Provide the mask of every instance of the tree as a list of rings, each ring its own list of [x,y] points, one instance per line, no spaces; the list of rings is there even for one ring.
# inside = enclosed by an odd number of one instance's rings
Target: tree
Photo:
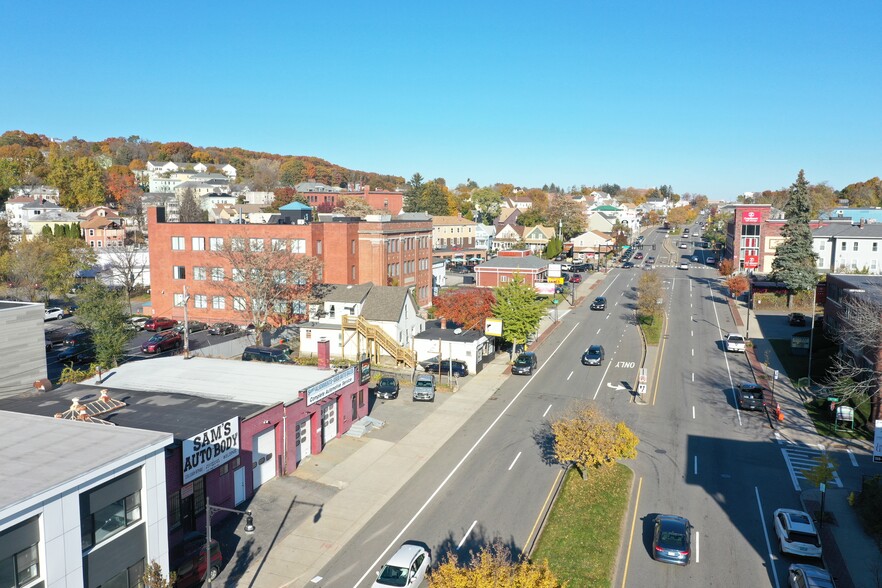
[[[720,262],[718,270],[721,276],[727,277],[734,273],[734,262],[730,259],[724,259]]]
[[[563,250],[563,243],[559,237],[556,236],[550,239],[546,247],[545,256],[546,259],[553,259],[559,255]]]
[[[750,287],[750,283],[747,277],[743,275],[731,275],[725,282],[726,287],[728,288],[733,298],[739,298],[744,292],[748,291]]]
[[[661,216],[659,212],[655,210],[650,210],[647,215],[647,221],[650,226],[658,225],[661,221]]]
[[[666,219],[673,226],[678,227],[692,223],[697,218],[697,212],[693,207],[681,206],[674,208],[668,212]]]
[[[262,158],[252,162],[251,169],[251,176],[249,184],[253,190],[260,191],[269,191],[278,185],[280,177],[280,162],[277,160]]]
[[[790,196],[784,208],[786,223],[780,234],[786,239],[778,245],[772,265],[771,280],[785,283],[789,292],[810,290],[816,286],[818,279],[816,264],[817,255],[814,253],[812,233],[808,223],[810,219],[810,204],[808,192],[808,184],[804,176],[804,171],[800,170],[796,182],[790,187]]]
[[[579,470],[583,479],[587,479],[590,470],[608,466],[620,459],[632,459],[636,457],[636,448],[640,439],[622,422],[614,423],[603,416],[597,408],[590,404],[584,404],[573,409],[566,415],[550,423],[554,438],[554,448],[555,456],[560,463],[573,463]]]
[[[434,216],[445,216],[450,215],[448,192],[446,187],[433,180],[423,185],[422,194],[423,210]]]
[[[549,226],[556,227],[561,226],[562,230],[562,237],[567,240],[584,232],[586,221],[582,205],[567,197],[555,197],[549,206],[546,215],[546,221]]]
[[[537,208],[529,208],[519,214],[515,221],[517,225],[528,227],[534,227],[540,225],[544,225],[547,221],[543,212]],[[558,227],[555,224],[555,229]]]
[[[404,194],[403,207],[406,212],[417,212],[425,210],[425,205],[423,197],[424,186],[423,182],[423,178],[420,173],[415,173],[407,184],[407,189]]]
[[[495,289],[496,303],[493,307],[493,316],[503,321],[503,339],[515,345],[525,345],[530,335],[535,332],[541,319],[545,314],[545,301],[537,300],[535,290],[530,286],[526,285],[522,277],[516,275],[511,281]]]
[[[471,194],[471,202],[474,207],[480,214],[480,221],[485,224],[492,224],[495,219],[499,216],[503,202],[502,197],[499,193],[490,188],[482,188],[474,190]]]
[[[695,209],[700,211],[705,209],[708,207],[709,201],[707,196],[702,194],[697,194],[692,196],[692,205]]]
[[[145,193],[138,189],[128,192],[120,202],[119,205],[121,213],[133,222],[136,228],[134,240],[136,244],[139,242],[143,234],[143,229],[146,224],[146,220],[143,197]]]
[[[444,561],[435,569],[430,571],[428,579],[429,588],[559,588],[563,587],[549,567],[547,561],[534,563],[522,557],[516,561],[512,561],[512,556],[509,549],[497,541],[490,545],[483,546],[478,553],[472,553],[469,564],[461,567],[456,552],[448,552]]]
[[[11,245],[10,234],[10,230],[7,221],[3,220],[0,220],[0,257],[4,254],[9,251]]]
[[[658,302],[662,297],[662,286],[660,276],[654,271],[648,271],[642,273],[639,279],[637,290],[638,295],[637,306],[637,311],[640,318],[647,318],[653,323],[662,306]]]
[[[190,188],[186,188],[181,197],[181,201],[179,209],[179,218],[181,223],[207,222],[208,218],[208,214],[197,202]]]
[[[174,588],[177,578],[175,572],[171,572],[167,580],[163,575],[161,565],[154,560],[152,560],[146,569],[142,579],[144,588]]]
[[[106,177],[107,190],[115,201],[118,203],[124,202],[131,192],[143,193],[138,186],[134,175],[126,166],[112,166],[107,170]]]
[[[345,216],[363,218],[367,215],[376,213],[374,210],[365,199],[357,196],[343,196],[341,204],[334,212],[342,212]]]
[[[126,320],[131,314],[124,292],[104,285],[96,280],[86,285],[80,292],[77,298],[78,306],[76,317],[76,323],[89,332],[95,346],[96,362],[104,368],[117,367],[119,358],[124,355],[126,344],[133,335],[133,331],[127,327]]]
[[[435,317],[443,317],[467,330],[474,329],[477,325],[482,331],[484,320],[488,317],[493,316],[493,309],[496,302],[496,298],[491,290],[480,288],[459,288],[445,291],[438,296],[434,298]]]
[[[94,264],[95,256],[93,250],[84,244],[82,240],[59,237],[48,238],[40,236],[33,239],[20,241],[4,255],[3,270],[7,281],[16,289],[20,290],[27,300],[35,301],[43,294],[42,298],[47,301],[50,294],[64,295],[74,286],[76,271],[90,268]]]
[[[273,251],[243,237],[234,237],[214,254],[231,270],[218,284],[223,294],[234,299],[233,309],[240,312],[255,328],[258,342],[263,334],[273,323],[283,324],[305,313],[304,306],[312,301],[312,292],[321,268],[321,262],[318,258],[291,253],[284,249]]]
[[[803,470],[803,474],[808,481],[815,486],[819,488],[821,484],[828,484],[834,480],[834,473],[838,466],[836,459],[831,456],[828,452],[824,451],[821,455],[814,460],[815,465],[807,470]]]
[[[617,184],[602,184],[599,188],[599,190],[608,194],[612,196],[616,196],[621,191],[621,187]]]
[[[104,271],[111,279],[111,283],[121,285],[125,291],[130,309],[131,301],[131,295],[139,284],[145,271],[150,266],[145,264],[145,251],[127,245],[106,248],[104,252],[107,260]]]
[[[611,229],[611,233],[614,238],[614,246],[618,249],[629,243],[631,233],[631,229],[628,225],[623,223],[617,220]]]

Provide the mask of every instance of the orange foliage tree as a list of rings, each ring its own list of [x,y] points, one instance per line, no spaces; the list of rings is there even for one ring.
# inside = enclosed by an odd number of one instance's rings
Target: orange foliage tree
[[[734,270],[734,262],[730,259],[723,259],[719,264],[718,272],[723,276],[729,276],[733,274]]]
[[[493,316],[493,307],[496,303],[496,298],[491,290],[480,288],[464,288],[445,292],[434,299],[435,316],[439,318],[444,317],[449,321],[460,325],[465,329],[472,329],[477,326],[481,328],[485,318]]]
[[[750,288],[750,281],[743,275],[731,275],[725,282],[726,287],[728,288],[734,298],[738,298]]]
[[[129,194],[137,189],[136,179],[134,175],[127,166],[117,165],[111,167],[107,170],[105,179],[107,190],[116,202],[121,202],[126,199]]]

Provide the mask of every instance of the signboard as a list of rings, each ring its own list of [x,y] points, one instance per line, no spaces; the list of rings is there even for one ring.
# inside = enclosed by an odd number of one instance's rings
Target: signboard
[[[637,391],[638,395],[642,395],[641,396],[645,394],[647,389],[647,385],[644,383],[639,383],[638,386]]]
[[[503,324],[501,319],[493,318],[486,318],[485,321],[484,333],[488,336],[502,336],[503,330]]]
[[[779,370],[775,370],[774,373],[774,379],[777,380],[779,379]]]
[[[359,367],[360,378],[359,381],[360,385],[363,385],[369,382],[371,377],[371,365],[369,359],[365,359],[360,362]]]
[[[641,368],[639,373],[639,377],[638,382],[644,385],[647,381],[647,372],[646,368]]]
[[[338,373],[333,376],[306,389],[307,406],[320,401],[355,381],[355,367],[351,367]]]
[[[874,444],[873,455],[873,461],[878,463],[882,461],[882,420],[876,420],[875,423]]]
[[[537,293],[541,295],[555,295],[555,290],[556,284],[549,282],[537,282],[533,284]]]
[[[551,283],[561,285],[559,284],[564,284],[564,280],[565,281],[563,277],[549,277],[547,282]]]
[[[240,443],[238,416],[185,440],[182,445],[183,461],[183,483],[187,484],[200,477],[239,455]]]
[[[552,278],[557,278],[561,277],[562,264],[556,263],[552,263],[548,265],[548,276]]]
[[[745,255],[744,262],[746,268],[754,269],[759,267],[759,255]]]
[[[742,210],[742,224],[759,224],[761,221],[761,215],[759,211],[755,210]]]

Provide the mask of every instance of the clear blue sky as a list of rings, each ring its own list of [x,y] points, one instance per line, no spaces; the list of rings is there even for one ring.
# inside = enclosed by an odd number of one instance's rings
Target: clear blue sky
[[[198,146],[235,146],[284,154],[317,156],[350,168],[405,176],[444,177],[451,186],[471,178],[482,184],[507,182],[530,187],[552,182],[565,186],[608,182],[644,187],[669,183],[678,192],[703,192],[714,198],[731,198],[740,192],[788,186],[803,167],[810,182],[826,181],[836,188],[882,174],[882,8],[880,0],[775,2],[509,0],[254,2],[2,2],[4,40],[0,60],[0,130],[19,129],[65,139],[75,135],[90,140],[135,134],[154,141],[184,140]]]

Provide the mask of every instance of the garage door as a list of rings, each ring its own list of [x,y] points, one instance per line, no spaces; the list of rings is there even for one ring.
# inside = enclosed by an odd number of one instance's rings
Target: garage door
[[[264,483],[276,476],[275,443],[275,429],[270,429],[253,437],[252,443],[253,451],[252,449],[253,459],[252,463],[253,471],[253,489],[256,490]]]
[[[323,442],[326,443],[335,438],[337,433],[337,425],[336,402],[331,402],[322,407],[322,412]]]
[[[311,434],[310,419],[307,418],[297,423],[295,430],[296,440],[296,446],[297,450],[296,455],[296,463],[298,464],[304,459],[311,455]]]

